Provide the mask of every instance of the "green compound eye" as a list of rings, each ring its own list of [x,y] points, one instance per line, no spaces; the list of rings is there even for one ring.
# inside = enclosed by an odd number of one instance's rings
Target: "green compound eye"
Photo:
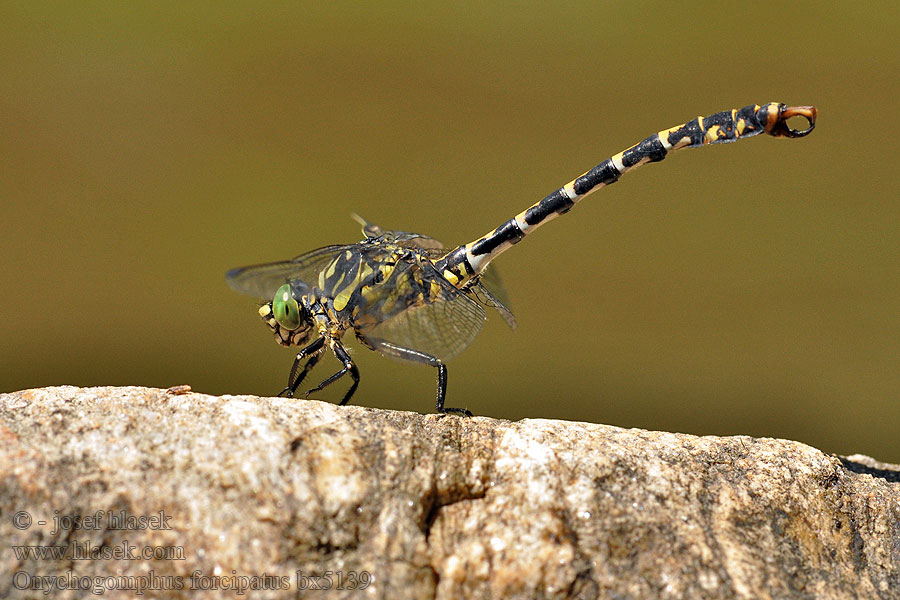
[[[282,327],[288,330],[292,330],[297,329],[300,325],[300,318],[298,304],[292,295],[290,285],[284,284],[275,293],[272,306],[274,316],[278,324]]]

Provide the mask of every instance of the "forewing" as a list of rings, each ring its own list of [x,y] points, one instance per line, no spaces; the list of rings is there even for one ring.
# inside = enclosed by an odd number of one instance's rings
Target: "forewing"
[[[400,246],[406,247],[417,248],[442,249],[444,244],[428,236],[421,234],[395,230],[386,230],[377,225],[370,223],[356,213],[351,213],[352,218],[362,225],[364,235],[368,238],[372,238],[383,237],[387,240],[396,243]]]
[[[429,355],[443,361],[449,360],[461,352],[473,342],[486,319],[483,307],[451,285],[434,271],[422,271],[417,264],[410,264],[398,269],[386,283],[384,294],[396,294],[385,303],[389,311],[372,305],[370,315],[375,323],[361,332],[365,338],[377,348],[382,342]],[[424,285],[418,285],[413,281],[416,270],[423,279]],[[407,292],[421,288],[428,290],[426,294],[411,294]]]
[[[312,287],[316,284],[319,272],[323,269],[339,254],[349,249],[353,249],[355,245],[333,245],[314,250],[290,260],[249,266],[232,269],[226,273],[226,279],[230,287],[236,291],[262,299],[271,299],[277,289],[286,282],[299,279]]]
[[[439,241],[426,235],[400,231],[395,231],[385,230],[384,233],[399,245],[404,247],[417,248],[431,250],[444,250],[443,244]]]

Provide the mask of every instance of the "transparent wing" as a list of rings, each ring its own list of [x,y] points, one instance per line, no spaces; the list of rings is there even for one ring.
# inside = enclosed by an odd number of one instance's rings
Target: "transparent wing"
[[[439,256],[446,252],[442,243],[434,238],[421,234],[400,231],[382,230],[385,236],[399,245],[405,247],[416,248],[428,250],[427,254],[431,255],[435,254]]]
[[[282,284],[298,279],[312,285],[317,282],[319,272],[343,251],[354,249],[356,245],[334,245],[321,248],[301,255],[290,260],[249,266],[232,269],[226,273],[226,279],[230,287],[238,292],[263,299],[270,299]]]
[[[515,330],[517,326],[516,320],[511,310],[508,306],[507,294],[495,269],[489,268],[481,274],[478,282],[469,288],[472,293],[486,306],[490,306],[496,309],[510,328]]]
[[[515,330],[517,326],[516,319],[508,305],[508,295],[495,268],[487,268],[479,277],[479,281],[469,287],[467,291],[473,295],[485,306],[492,307],[497,310],[510,328]],[[431,237],[420,234],[398,231],[383,230],[379,229],[384,235],[389,236],[400,246],[410,247],[419,249],[421,254],[435,260],[444,256],[448,252],[442,243]]]
[[[443,244],[437,240],[428,236],[422,234],[400,231],[382,229],[380,226],[370,223],[356,213],[351,213],[352,217],[363,226],[363,233],[368,238],[374,238],[382,236],[389,241],[395,242],[398,246],[427,249],[443,249]]]
[[[488,268],[479,276],[479,281],[468,288],[467,292],[471,294],[482,304],[496,309],[507,324],[514,331],[517,326],[516,319],[508,305],[508,296],[496,269]],[[441,242],[430,237],[420,234],[398,231],[383,230],[378,228],[379,232],[395,241],[398,245],[420,249],[421,254],[435,260],[444,256],[447,251]]]
[[[497,302],[505,308],[509,305],[508,295],[497,270],[492,264],[479,276],[479,284],[489,292]]]
[[[472,343],[482,327],[486,317],[483,307],[433,272],[424,270],[416,264],[411,263],[398,268],[387,283],[384,293],[391,295],[380,307],[373,306],[369,309],[372,325],[360,330],[360,334],[376,348],[385,343],[429,355],[443,361],[449,360],[461,352]],[[398,355],[384,352],[390,356]]]
[[[446,251],[442,243],[434,238],[420,234],[401,232],[390,232],[399,236],[397,240],[398,245],[409,247],[419,248],[431,251],[438,251],[436,255],[443,255]],[[433,254],[436,252],[428,252],[428,254]]]

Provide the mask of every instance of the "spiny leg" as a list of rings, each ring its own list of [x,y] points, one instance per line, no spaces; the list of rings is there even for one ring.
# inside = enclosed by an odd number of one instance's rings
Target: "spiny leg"
[[[349,373],[353,383],[341,401],[339,405],[346,405],[356,390],[360,380],[359,373],[349,354],[338,341],[334,340],[331,345],[336,357],[342,362],[343,368],[323,381],[317,386],[305,392],[304,397],[308,397],[312,393],[320,391],[344,375]]]
[[[443,414],[454,413],[465,416],[472,417],[473,413],[467,409],[450,407],[445,407],[444,404],[446,394],[447,380],[447,369],[443,362],[438,361],[437,365],[438,371],[438,386],[436,404],[436,411]]]
[[[319,361],[321,357],[324,346],[325,338],[321,337],[302,349],[297,355],[290,371],[288,385],[278,396],[292,397],[295,392],[306,376]],[[308,357],[309,359],[302,370],[298,375],[297,372],[300,362]]]
[[[296,371],[296,367],[299,363],[299,360],[295,360],[294,367],[292,367],[288,386],[282,393],[287,392],[287,397],[293,397],[299,387],[306,376],[318,363],[322,356],[322,351],[309,357],[309,359],[304,366],[303,369],[296,378],[293,378]]]
[[[384,341],[368,340],[377,350],[386,355],[401,359],[433,366],[438,369],[436,408],[437,412],[442,414],[453,413],[470,417],[474,415],[467,409],[444,406],[447,383],[447,369],[443,362],[429,354],[395,345]]]

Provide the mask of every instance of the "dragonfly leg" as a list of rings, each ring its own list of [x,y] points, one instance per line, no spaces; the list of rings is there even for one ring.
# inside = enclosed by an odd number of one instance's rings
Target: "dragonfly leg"
[[[347,352],[339,342],[334,341],[332,347],[336,357],[344,364],[343,368],[323,381],[317,386],[305,392],[304,397],[308,397],[312,393],[320,391],[324,388],[348,373],[353,381],[351,386],[340,403],[340,405],[346,405],[356,390],[360,380],[358,369]]]
[[[437,412],[443,414],[453,413],[465,416],[474,416],[468,409],[449,407],[444,407],[447,383],[447,369],[444,363],[437,358],[429,354],[395,345],[388,342],[369,340],[380,353],[396,358],[424,364],[438,368],[438,375],[436,405]]]
[[[470,417],[474,415],[468,409],[449,407],[445,407],[444,402],[446,394],[447,378],[447,369],[444,363],[436,359],[436,366],[438,369],[438,384],[436,404],[436,411],[443,414],[454,413]]]
[[[321,337],[302,349],[297,355],[290,371],[288,385],[278,396],[292,397],[295,392],[306,376],[319,361],[324,347],[324,338]],[[305,358],[309,359],[301,372],[297,372],[300,364]]]

